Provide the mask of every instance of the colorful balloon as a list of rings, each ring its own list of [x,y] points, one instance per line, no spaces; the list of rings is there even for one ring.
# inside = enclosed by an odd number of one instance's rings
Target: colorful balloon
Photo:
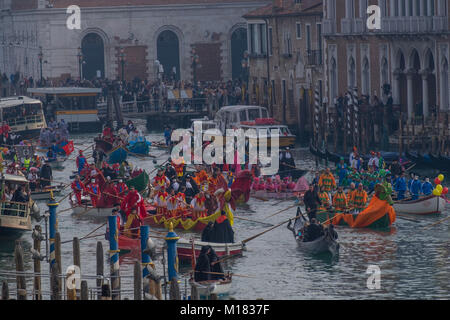
[[[448,194],[448,190],[449,191],[447,187],[444,187],[441,193],[444,195]]]
[[[443,190],[443,186],[440,184],[438,184],[435,189],[439,191],[441,194]]]
[[[444,181],[444,175],[440,174],[439,173],[438,178],[441,182]]]
[[[438,196],[439,196],[442,194],[436,189],[433,190],[433,195]]]
[[[437,185],[441,184],[441,182],[439,178],[435,178],[434,183]]]

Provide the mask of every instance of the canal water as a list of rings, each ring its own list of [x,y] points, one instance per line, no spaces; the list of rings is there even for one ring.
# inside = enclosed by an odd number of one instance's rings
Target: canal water
[[[450,204],[445,211],[441,216],[413,217],[409,220],[398,217],[392,228],[377,231],[364,229],[337,228],[341,249],[338,257],[321,256],[317,257],[305,255],[299,250],[291,232],[284,225],[247,243],[247,250],[242,257],[232,259],[224,262],[224,269],[235,274],[230,295],[223,299],[279,299],[283,300],[300,299],[450,299],[450,219],[429,229],[424,228],[450,214]],[[292,201],[281,202],[277,200],[263,201],[251,198],[248,204],[237,209],[236,215],[255,220],[262,220],[275,225],[296,215],[295,208],[266,219],[271,214],[293,205]],[[58,215],[58,227],[63,242],[86,235],[106,221],[106,219],[95,220],[73,216],[69,210]],[[96,242],[102,241],[107,264],[109,244],[103,237],[81,240],[81,271],[84,276],[93,276],[96,272]],[[0,237],[0,281],[6,279],[10,282],[10,292],[15,293],[15,282],[13,277],[6,275],[3,271],[15,271],[14,239]],[[133,298],[133,267],[137,257],[125,255],[121,257],[120,269],[122,290],[122,297]],[[235,240],[242,240],[266,230],[268,225],[235,219]],[[312,170],[316,168],[315,160],[306,148],[296,148],[295,153],[297,167]],[[32,273],[33,263],[29,250],[32,246],[31,232],[27,232],[20,237],[25,253],[25,269]],[[54,180],[67,183],[75,167],[75,161],[67,163],[64,171],[54,171]],[[72,242],[62,244],[62,255],[63,273],[72,262]],[[84,149],[93,143],[93,135],[72,136],[76,148]],[[380,289],[368,289],[368,279],[375,267],[380,269]],[[129,161],[149,172],[155,166],[152,159],[141,160],[133,157]],[[183,294],[189,273],[189,266],[181,266],[180,286]],[[159,165],[167,159],[169,153],[155,148],[152,152]],[[163,267],[160,255],[155,263],[158,273],[163,276]],[[148,134],[149,141],[162,141],[162,134]],[[43,278],[44,297],[48,299],[48,278]],[[58,210],[69,208],[68,199],[60,203]],[[188,237],[200,235],[176,231],[179,235]],[[42,272],[48,273],[48,263],[42,262]],[[28,293],[32,291],[32,278],[27,281]],[[45,202],[40,202],[41,214],[47,209]],[[95,287],[95,279],[88,279],[88,287]],[[162,245],[162,239],[155,239],[159,252]],[[109,276],[109,266],[105,263],[105,272]],[[429,172],[432,180],[438,172]],[[59,199],[71,191],[67,188]],[[307,178],[310,182],[313,175],[307,174]]]

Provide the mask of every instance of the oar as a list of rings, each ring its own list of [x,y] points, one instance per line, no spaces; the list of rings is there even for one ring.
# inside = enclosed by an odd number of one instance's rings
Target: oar
[[[450,219],[450,215],[449,217],[443,219],[437,222],[427,226],[423,229],[427,230],[430,229],[430,228],[443,222]]]
[[[295,218],[296,217],[289,219],[273,227],[269,228],[269,229],[264,231],[249,238],[242,241],[242,244],[245,244],[250,241],[268,232],[285,224],[290,221],[290,220]]]
[[[261,197],[256,196],[252,196],[252,198],[259,199],[257,200],[266,201],[264,202],[268,201],[268,199]]]
[[[417,164],[418,163],[414,163],[414,164],[405,170],[406,171],[408,171],[415,167]]]
[[[266,219],[274,216],[279,214],[280,213],[284,212],[297,206],[297,204],[295,204],[287,208],[281,210],[267,217],[266,218]]]
[[[86,235],[79,239],[81,240],[86,238],[92,234],[99,229],[107,224],[107,222],[105,222],[105,223],[101,225]]]
[[[403,215],[399,213],[396,213],[396,217],[397,216],[400,218],[410,221],[418,223],[420,223],[420,221],[411,217],[408,217]]]
[[[199,273],[212,274],[219,275],[223,275],[225,276],[229,274],[214,272],[200,271],[196,271],[195,272]],[[256,278],[258,277],[256,277],[247,275],[243,275],[231,273],[230,275],[239,277]],[[193,270],[192,272],[194,272]]]
[[[234,218],[246,221],[258,223],[272,226],[274,225],[272,224],[260,221],[250,219],[246,218],[238,217],[239,216],[234,216]]]

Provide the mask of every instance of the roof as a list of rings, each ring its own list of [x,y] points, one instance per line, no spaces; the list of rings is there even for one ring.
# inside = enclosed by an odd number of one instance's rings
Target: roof
[[[245,18],[268,18],[278,16],[282,16],[321,15],[323,15],[322,0],[303,0],[301,4],[295,4],[293,0],[275,0],[270,4],[265,6],[251,11],[243,16]]]
[[[1,176],[1,180],[11,181],[16,182],[24,183],[28,183],[28,180],[23,176],[9,174],[3,173]]]
[[[55,95],[79,94],[94,94],[101,93],[103,89],[99,88],[95,88],[75,87],[51,87],[47,88],[29,88],[27,91],[30,93],[40,95],[48,94]]]
[[[4,108],[17,106],[25,104],[41,104],[41,101],[39,100],[24,96],[16,96],[14,97],[1,98],[0,101],[0,108]]]

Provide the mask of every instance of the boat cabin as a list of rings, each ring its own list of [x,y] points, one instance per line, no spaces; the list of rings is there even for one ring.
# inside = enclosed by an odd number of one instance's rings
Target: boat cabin
[[[62,118],[68,124],[70,132],[101,132],[102,126],[98,114],[98,97],[101,93],[101,88],[59,87],[57,88],[29,88],[28,92],[33,96],[41,99],[44,104],[45,112],[47,119],[52,118],[59,122]]]
[[[47,127],[46,121],[44,115],[42,102],[39,100],[24,96],[14,96],[16,97],[0,98],[0,122],[6,121],[10,127],[12,131],[20,135],[24,138],[32,138],[39,135],[41,129]]]
[[[20,185],[25,193],[29,187],[29,181],[23,176],[2,173],[0,177],[1,182],[2,198],[0,201],[0,233],[27,231],[32,230],[31,219],[31,210],[32,202],[31,198],[26,202],[15,202],[14,199],[10,198]]]

